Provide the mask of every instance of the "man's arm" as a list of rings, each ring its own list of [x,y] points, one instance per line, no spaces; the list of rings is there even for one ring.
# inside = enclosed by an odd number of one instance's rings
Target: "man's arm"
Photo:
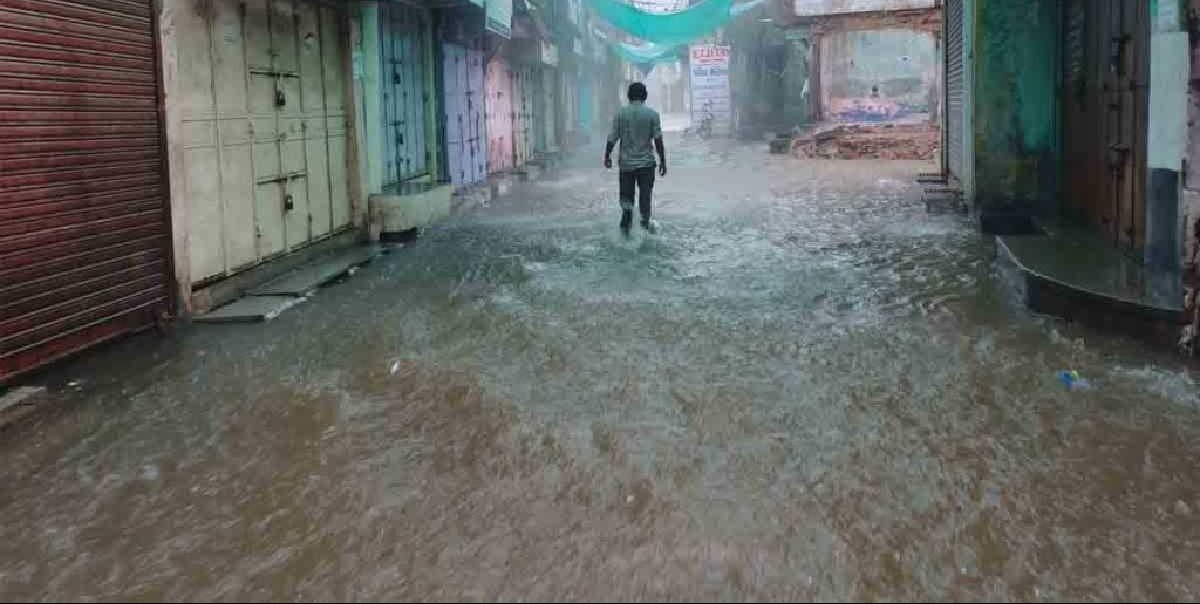
[[[654,140],[655,148],[659,158],[659,175],[664,177],[667,173],[667,164],[665,156],[665,149],[661,124],[661,117],[656,113],[654,117]]]
[[[659,170],[660,176],[665,176],[667,173],[667,162],[665,156],[665,149],[663,137],[660,135],[654,139],[656,151],[659,157]]]
[[[609,170],[612,166],[611,154],[620,138],[619,117],[619,113],[613,117],[612,127],[607,139],[604,157],[604,167]]]

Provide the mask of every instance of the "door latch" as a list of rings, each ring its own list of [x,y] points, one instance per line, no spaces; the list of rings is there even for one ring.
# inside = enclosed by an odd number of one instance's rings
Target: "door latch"
[[[294,210],[295,205],[293,195],[287,194],[284,198],[284,207],[285,211],[290,211]]]
[[[277,88],[275,96],[275,103],[277,107],[284,107],[287,103],[286,96],[283,90]]]
[[[1125,53],[1127,44],[1132,41],[1132,37],[1128,33],[1110,37],[1109,62],[1109,72],[1116,75],[1123,75],[1125,72]]]

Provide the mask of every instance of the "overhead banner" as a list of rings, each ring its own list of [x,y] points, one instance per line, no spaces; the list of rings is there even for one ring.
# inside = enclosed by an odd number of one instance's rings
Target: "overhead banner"
[[[625,0],[587,0],[589,6],[603,19],[618,29],[642,41],[660,44],[684,44],[703,37],[718,29],[732,19],[733,0],[703,0],[680,11],[665,14],[647,12],[634,5],[627,4]]]
[[[794,16],[801,17],[811,17],[864,12],[880,12],[904,10],[932,9],[939,5],[935,0],[793,0]]]
[[[487,30],[495,33],[505,38],[511,38],[512,28],[513,0],[486,0],[486,26]]]
[[[725,45],[699,44],[689,47],[690,73],[691,116],[693,127],[701,125],[706,119],[711,120],[712,133],[722,135],[732,133],[732,106],[729,74],[730,56],[730,47]]]
[[[639,9],[649,13],[663,14],[680,11],[689,7],[689,0],[633,0],[629,3]]]

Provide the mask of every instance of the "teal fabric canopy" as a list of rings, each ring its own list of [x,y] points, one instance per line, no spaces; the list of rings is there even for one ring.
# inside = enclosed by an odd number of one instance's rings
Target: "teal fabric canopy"
[[[614,26],[642,40],[661,45],[673,45],[684,44],[713,32],[732,18],[733,0],[705,0],[683,11],[667,14],[658,14],[645,12],[620,0],[586,0],[598,15]]]
[[[650,41],[642,44],[616,43],[596,31],[597,36],[611,44],[618,55],[627,62],[642,66],[650,66],[655,63],[676,61],[687,43],[705,35],[731,20],[766,2],[768,0],[754,0],[740,4],[733,4],[732,0],[709,0],[681,12],[668,14],[647,13],[618,0],[588,0],[601,16],[631,34]],[[661,42],[664,37],[674,41]],[[713,19],[710,23],[704,19]]]
[[[621,43],[613,45],[618,56],[630,63],[641,65],[650,63],[667,62],[678,60],[679,56],[683,50],[683,45],[666,45],[648,44],[639,46],[626,43]]]
[[[736,5],[732,7],[730,13],[732,17],[736,18],[754,8],[767,2],[767,0],[751,0],[751,1]]]
[[[654,63],[676,61],[685,48],[685,45],[673,44],[663,44],[647,43],[637,44],[612,41],[604,32],[593,28],[592,33],[599,40],[610,45],[619,57],[632,64],[642,66],[645,70]]]

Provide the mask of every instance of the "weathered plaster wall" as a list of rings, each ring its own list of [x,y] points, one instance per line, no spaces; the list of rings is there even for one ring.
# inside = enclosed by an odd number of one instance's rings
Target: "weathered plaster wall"
[[[176,297],[180,304],[182,314],[187,315],[191,313],[192,281],[190,267],[190,245],[188,229],[189,220],[186,187],[183,177],[181,124],[180,93],[180,69],[178,51],[178,34],[177,13],[184,8],[168,0],[158,0],[156,4],[158,31],[163,100],[165,108],[165,135],[169,149],[168,159],[173,254]]]
[[[1170,269],[1177,269],[1186,251],[1187,208],[1180,206],[1187,202],[1181,194],[1182,174],[1186,154],[1190,64],[1188,35],[1184,29],[1183,10],[1180,0],[1151,0],[1150,81],[1148,100],[1146,178],[1146,222],[1145,261],[1149,264]]]
[[[931,94],[936,82],[934,37],[931,32],[899,29],[831,32],[821,38],[822,99],[823,117],[835,119],[887,119],[908,113],[929,111]],[[880,109],[875,112],[869,111],[872,107]]]
[[[1187,152],[1187,170],[1183,178],[1184,184],[1181,213],[1184,224],[1184,252],[1187,256],[1185,262],[1200,254],[1197,227],[1200,222],[1200,85],[1193,84],[1190,88],[1188,107],[1188,122],[1189,130]],[[1200,44],[1193,44],[1190,50],[1191,67],[1190,72],[1192,82],[1200,82]],[[1200,0],[1190,0],[1187,7],[1190,12],[1200,17]]]
[[[794,15],[802,17],[861,12],[872,12],[934,8],[938,3],[934,0],[793,0]]]
[[[788,31],[788,44],[783,77],[783,89],[784,105],[782,109],[785,121],[792,124],[800,125],[809,122],[811,118],[811,96],[810,67],[811,51],[809,33],[804,28]]]
[[[973,106],[974,110],[975,180],[974,196],[979,209],[984,213],[1012,208],[1025,208],[1040,212],[1054,211],[1056,202],[1059,147],[1058,94],[1058,68],[1059,8],[1056,0],[976,0]]]
[[[832,31],[868,31],[888,29],[901,29],[940,32],[942,28],[942,9],[914,9],[894,11],[858,13],[845,13],[824,15],[794,19],[795,23],[802,25],[818,36]]]
[[[380,10],[378,2],[359,2],[356,22],[359,33],[352,56],[355,88],[355,102],[360,118],[360,126],[364,135],[357,148],[360,164],[358,175],[363,190],[370,195],[383,190],[385,153],[382,128],[383,114],[381,89],[383,77],[380,59]]]

